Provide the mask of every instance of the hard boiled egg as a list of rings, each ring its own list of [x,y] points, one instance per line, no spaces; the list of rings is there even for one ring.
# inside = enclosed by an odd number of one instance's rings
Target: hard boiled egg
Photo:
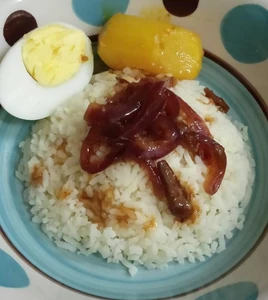
[[[72,26],[65,24],[51,24],[34,30],[27,34],[12,47],[10,49],[0,64],[0,102],[4,109],[12,115],[19,118],[27,120],[36,120],[44,118],[51,115],[55,110],[59,106],[75,94],[79,93],[89,82],[93,73],[93,58],[91,42],[84,32]]]

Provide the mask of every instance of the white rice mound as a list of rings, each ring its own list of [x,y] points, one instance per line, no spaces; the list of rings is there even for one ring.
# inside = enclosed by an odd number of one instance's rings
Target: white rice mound
[[[31,137],[19,145],[23,155],[15,175],[25,183],[26,188],[24,194],[25,200],[31,207],[32,221],[38,224],[51,240],[59,247],[79,254],[88,255],[98,252],[109,262],[121,263],[127,267],[132,276],[136,273],[138,265],[143,265],[147,268],[166,268],[172,260],[180,263],[202,261],[216,253],[223,251],[226,247],[226,240],[231,239],[235,229],[242,230],[245,219],[245,209],[250,199],[254,177],[254,163],[248,143],[247,128],[241,124],[233,122],[204,96],[204,87],[196,81],[180,81],[172,90],[188,103],[206,122],[215,140],[225,148],[227,159],[227,168],[221,187],[215,195],[210,196],[204,192],[203,185],[206,167],[198,156],[193,162],[188,152],[180,146],[165,158],[182,181],[188,184],[194,192],[195,203],[200,207],[199,215],[194,223],[178,223],[170,213],[165,202],[154,197],[150,183],[144,170],[134,163],[116,163],[102,172],[92,176],[81,170],[79,160],[81,144],[88,130],[83,117],[89,103],[97,102],[103,105],[107,96],[111,94],[116,83],[116,75],[110,72],[106,72],[94,76],[85,90],[60,107],[50,118],[37,122],[32,129]],[[94,212],[85,206],[81,200],[81,193],[93,199],[97,193],[103,193],[105,199],[103,216],[106,220],[106,225],[102,226],[94,221]],[[128,79],[137,75],[138,71],[127,69],[120,75]],[[37,184],[31,184],[33,172],[37,172]],[[105,203],[109,205],[105,211]]]

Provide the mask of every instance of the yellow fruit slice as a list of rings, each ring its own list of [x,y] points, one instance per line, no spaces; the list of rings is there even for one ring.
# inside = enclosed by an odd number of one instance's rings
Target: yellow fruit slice
[[[99,35],[98,53],[102,60],[110,67],[114,69],[121,69],[128,67],[141,69],[154,74],[170,74],[179,79],[195,79],[199,73],[202,66],[203,49],[200,38],[197,34],[184,28],[180,27],[164,22],[144,19],[139,17],[121,14],[114,15],[106,24]]]

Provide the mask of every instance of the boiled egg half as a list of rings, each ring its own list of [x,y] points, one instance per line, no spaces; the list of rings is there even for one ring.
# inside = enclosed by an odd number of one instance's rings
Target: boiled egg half
[[[3,59],[0,65],[0,103],[7,112],[18,118],[26,120],[38,120],[49,116],[54,112],[57,107],[61,105],[71,97],[81,91],[89,82],[93,73],[93,58],[91,42],[83,31],[67,24],[60,23],[47,25],[36,29],[28,33],[11,48]]]

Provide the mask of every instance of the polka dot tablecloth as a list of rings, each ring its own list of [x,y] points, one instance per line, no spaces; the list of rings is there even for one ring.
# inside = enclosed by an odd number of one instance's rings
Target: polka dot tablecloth
[[[0,38],[0,57],[1,59],[10,46],[14,44],[23,34],[36,27],[54,21],[61,21],[74,24],[84,30],[89,34],[95,34],[99,32],[102,25],[114,14],[118,12],[134,14],[154,19],[162,20],[184,26],[195,31],[200,34],[205,48],[216,54],[228,62],[239,71],[249,80],[268,103],[268,4],[266,0],[251,1],[239,0],[234,1],[192,0],[150,0],[146,1],[140,0],[49,0],[45,1],[29,0],[0,0],[0,22],[4,33]],[[0,300],[14,300],[18,299],[27,300],[81,300],[90,298],[67,289],[49,280],[25,263],[8,245],[2,237],[0,237]],[[179,299],[200,300],[245,300],[268,299],[268,237],[266,237],[252,255],[242,264],[232,272],[215,283],[194,293],[182,297]]]

